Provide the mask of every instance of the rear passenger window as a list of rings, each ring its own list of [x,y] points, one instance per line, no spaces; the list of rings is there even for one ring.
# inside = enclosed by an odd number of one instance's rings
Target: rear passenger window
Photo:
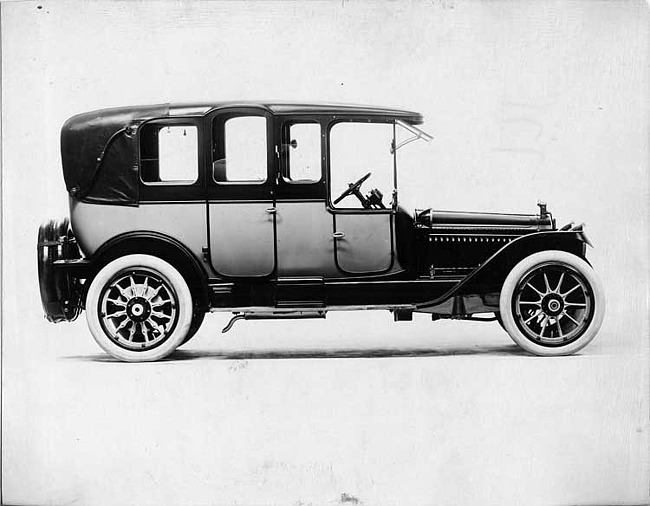
[[[267,139],[266,118],[261,116],[241,116],[229,119],[225,121],[223,133],[223,152],[218,154],[213,161],[213,179],[217,182],[261,183],[267,180]]]
[[[149,184],[191,184],[197,181],[198,175],[198,131],[195,125],[174,125],[162,126],[157,123],[143,126],[140,136],[140,168],[142,181]]]

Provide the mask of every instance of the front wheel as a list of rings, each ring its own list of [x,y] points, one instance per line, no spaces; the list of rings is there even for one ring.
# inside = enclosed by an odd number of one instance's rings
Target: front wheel
[[[130,362],[153,361],[161,359],[173,352],[186,338],[192,321],[193,311],[192,297],[187,284],[182,276],[173,266],[161,259],[150,255],[134,254],[116,259],[101,269],[90,285],[86,300],[87,321],[94,339],[103,350],[117,359]]]
[[[591,342],[601,326],[605,309],[605,302],[601,284],[592,268],[582,259],[566,252],[551,250],[533,254],[519,262],[508,275],[501,290],[500,301],[500,315],[505,329],[513,340],[526,351],[541,356],[557,356],[575,353]]]

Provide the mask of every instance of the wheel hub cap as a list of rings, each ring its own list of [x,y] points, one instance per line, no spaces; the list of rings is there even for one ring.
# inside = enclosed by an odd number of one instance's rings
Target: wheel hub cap
[[[151,313],[151,305],[145,298],[141,297],[134,297],[130,300],[129,300],[126,306],[126,312],[128,317],[135,322],[141,322],[146,321],[149,317]]]
[[[551,294],[542,298],[542,302],[541,306],[544,313],[550,316],[556,316],[562,313],[564,306],[564,302],[561,296],[555,294]]]

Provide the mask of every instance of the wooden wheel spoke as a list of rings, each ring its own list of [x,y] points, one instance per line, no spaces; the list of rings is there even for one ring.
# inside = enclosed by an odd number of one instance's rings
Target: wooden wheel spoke
[[[534,290],[542,299],[544,295],[545,294],[533,286],[529,281],[525,286],[527,286]]]
[[[147,297],[146,297],[148,301],[150,301],[157,296],[162,287],[162,285],[160,285],[155,289],[153,290],[151,294]]]
[[[539,336],[543,338],[544,332],[548,324],[548,317],[544,317],[541,328]]]
[[[132,320],[131,320],[127,317],[116,327],[115,332],[116,334],[125,328],[128,324],[133,323]]]
[[[163,336],[165,332],[165,331],[164,327],[163,327],[154,321],[154,320],[150,318],[146,320],[152,327],[155,330],[159,332],[159,337]]]
[[[564,298],[565,298],[571,293],[577,289],[580,288],[581,285],[580,284],[576,284],[575,286],[566,292],[559,294]]]
[[[519,301],[519,304],[522,305],[533,305],[539,307],[541,307],[541,301]]]
[[[162,318],[168,320],[172,319],[171,318],[171,316],[163,312],[155,311],[152,310],[150,315],[158,318]]]
[[[132,297],[132,295],[128,293],[126,289],[122,288],[119,284],[116,284],[115,287],[125,299],[130,300]]]
[[[539,315],[539,312],[536,312],[526,320],[525,319],[524,324],[527,324]]]
[[[580,323],[568,314],[569,313],[563,312],[562,314],[568,318],[570,320],[577,326],[580,326]]]
[[[135,283],[133,276],[129,276],[130,287],[132,294],[132,296],[136,296],[138,295],[137,286]]]
[[[133,324],[131,327],[128,340],[132,342],[136,332],[137,324],[136,322],[133,322]]]
[[[146,321],[141,323],[141,330],[144,338],[146,342],[150,342],[149,331],[146,325]]]

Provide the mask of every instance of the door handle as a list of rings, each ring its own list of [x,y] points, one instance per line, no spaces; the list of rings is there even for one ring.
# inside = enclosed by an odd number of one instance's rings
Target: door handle
[[[268,208],[264,211],[269,214],[275,214],[277,211],[277,209],[273,207],[269,208]]]
[[[341,239],[345,237],[345,234],[342,232],[334,232],[333,234],[333,238],[336,239]]]

